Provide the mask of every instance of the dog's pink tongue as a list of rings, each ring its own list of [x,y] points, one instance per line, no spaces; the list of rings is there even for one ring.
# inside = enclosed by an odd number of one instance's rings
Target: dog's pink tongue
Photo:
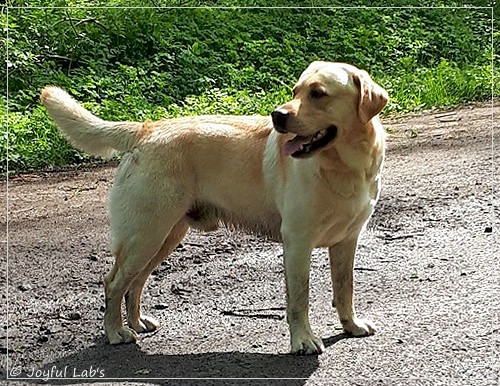
[[[301,149],[303,144],[307,142],[307,137],[302,137],[298,135],[296,137],[291,140],[286,142],[284,145],[283,150],[283,155],[288,156],[292,154]]]

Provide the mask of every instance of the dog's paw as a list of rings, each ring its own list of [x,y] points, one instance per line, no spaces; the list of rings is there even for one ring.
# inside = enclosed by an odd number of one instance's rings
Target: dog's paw
[[[115,330],[110,331],[106,331],[106,336],[110,344],[114,345],[118,344],[129,343],[133,343],[137,341],[138,337],[137,333],[133,330],[127,327],[122,327]]]
[[[354,319],[343,323],[343,328],[345,332],[354,336],[358,337],[372,335],[374,334],[376,330],[372,321],[356,318]]]
[[[304,333],[299,336],[295,338],[292,338],[291,347],[291,353],[298,355],[309,355],[320,354],[324,352],[325,348],[322,340],[311,333]]]
[[[158,329],[159,325],[160,325],[158,321],[151,317],[143,315],[141,315],[141,317],[135,322],[129,321],[129,326],[138,333],[143,333],[152,332]]]

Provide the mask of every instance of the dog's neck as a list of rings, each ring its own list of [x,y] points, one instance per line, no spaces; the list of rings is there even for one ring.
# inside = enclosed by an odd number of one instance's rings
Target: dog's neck
[[[366,130],[366,139],[360,142],[350,144],[344,139],[344,143],[338,148],[349,149],[343,153],[339,152],[335,144],[329,148],[316,155],[319,161],[319,176],[327,182],[334,191],[338,187],[342,187],[347,188],[347,191],[337,192],[346,197],[358,193],[358,187],[366,186],[366,182],[375,182],[380,174],[383,163],[385,150],[385,132],[377,117],[366,124],[363,130]]]
[[[356,130],[363,132],[362,136],[354,136],[358,139],[354,143],[349,133],[339,137],[331,146],[318,154],[319,162],[321,168],[330,169],[334,169],[340,172],[351,173],[360,173],[369,176],[376,175],[383,159],[385,150],[385,140],[386,134],[377,116],[364,125],[359,125]]]

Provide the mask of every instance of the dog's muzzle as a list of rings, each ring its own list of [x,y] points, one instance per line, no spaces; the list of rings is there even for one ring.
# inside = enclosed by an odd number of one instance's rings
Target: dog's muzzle
[[[323,148],[336,138],[337,132],[337,126],[332,125],[309,136],[302,136],[297,134],[294,138],[285,142],[284,146],[282,150],[283,154],[287,156],[291,156],[295,158],[306,158],[312,156],[317,151]],[[279,108],[271,113],[272,120],[274,128],[279,133],[284,134],[289,133],[287,128],[290,115],[288,111],[281,108]]]

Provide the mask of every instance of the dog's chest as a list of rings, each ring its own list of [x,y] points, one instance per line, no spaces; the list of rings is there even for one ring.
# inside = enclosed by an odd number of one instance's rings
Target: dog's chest
[[[334,189],[330,191],[328,203],[325,208],[314,215],[321,221],[317,225],[319,229],[319,236],[315,243],[317,247],[323,247],[330,246],[348,237],[356,235],[363,229],[373,212],[379,196],[381,181],[381,177],[379,173],[372,179],[368,181],[359,180],[357,184],[353,184],[349,196],[345,190],[341,194]]]

